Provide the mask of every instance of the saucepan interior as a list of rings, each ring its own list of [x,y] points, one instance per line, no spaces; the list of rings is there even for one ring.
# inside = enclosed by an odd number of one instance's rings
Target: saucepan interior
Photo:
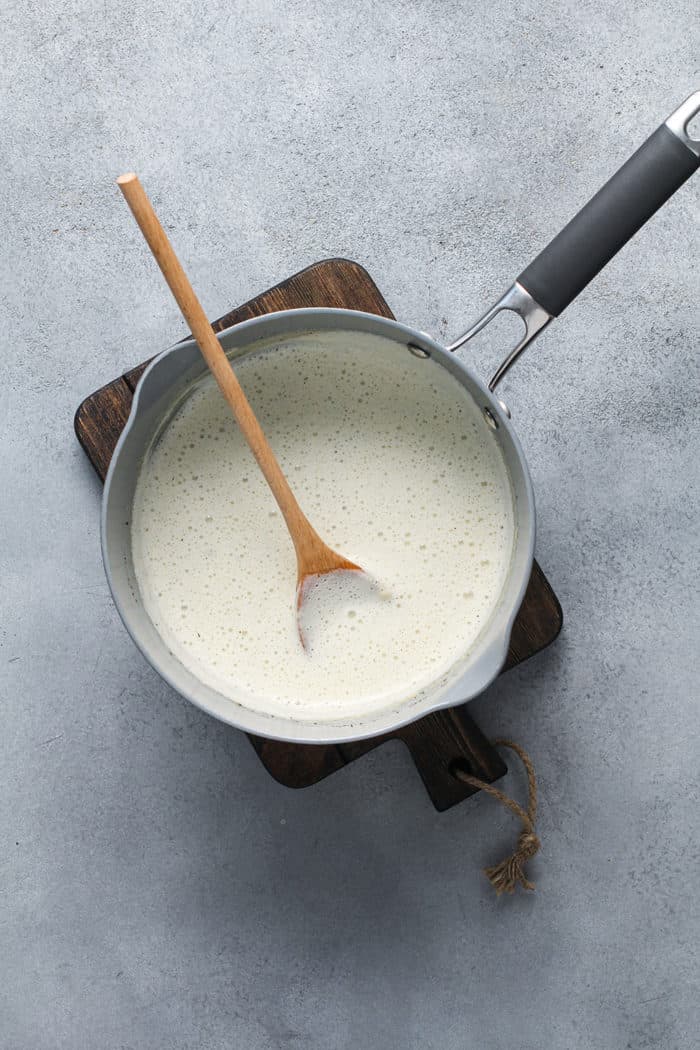
[[[495,609],[471,649],[463,654],[447,675],[420,692],[380,711],[332,720],[306,720],[263,713],[208,686],[183,665],[170,650],[144,609],[134,569],[131,526],[134,495],[141,464],[171,416],[207,370],[196,345],[191,340],[174,346],[152,362],[137,388],[130,417],[114,453],[105,485],[102,513],[102,548],[107,575],[117,608],[132,638],[153,667],[182,695],[220,720],[252,733],[295,742],[328,743],[369,737],[389,731],[437,709],[463,702],[483,691],[501,669],[506,657],[512,625],[525,591],[532,566],[535,526],[534,503],[530,479],[518,438],[496,399],[464,363],[429,337],[397,322],[359,312],[325,309],[306,309],[276,313],[248,321],[219,334],[220,342],[232,359],[307,333],[330,331],[347,333],[349,347],[356,332],[394,342],[397,353],[406,353],[409,346],[430,356],[460,382],[482,411],[486,411],[493,441],[499,444],[511,482],[515,522],[514,540],[509,570]],[[435,536],[435,543],[450,542]]]

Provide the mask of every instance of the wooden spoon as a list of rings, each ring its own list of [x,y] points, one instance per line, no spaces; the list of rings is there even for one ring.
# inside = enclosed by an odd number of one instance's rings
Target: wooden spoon
[[[117,182],[205,359],[241,430],[281,510],[294,545],[297,559],[297,614],[312,578],[339,571],[363,572],[361,568],[333,550],[322,540],[302,511],[243,390],[170,243],[137,176],[131,172],[118,177]],[[303,634],[299,628],[301,642],[305,645]]]

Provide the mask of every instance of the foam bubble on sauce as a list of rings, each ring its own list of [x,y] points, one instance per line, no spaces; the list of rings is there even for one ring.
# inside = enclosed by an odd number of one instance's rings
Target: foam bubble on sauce
[[[296,620],[296,559],[283,519],[213,379],[206,377],[179,408],[146,458],[137,483],[132,520],[132,546],[135,571],[146,610],[173,653],[194,674],[225,695],[259,711],[305,720],[328,720],[358,716],[406,700],[439,679],[474,644],[493,611],[509,569],[514,537],[513,501],[506,467],[494,437],[467,391],[435,361],[418,359],[392,341],[356,334],[321,333],[263,349],[236,362],[235,369],[304,510],[322,537],[381,583],[390,600],[321,591],[303,615],[312,617],[310,652],[300,646]]]

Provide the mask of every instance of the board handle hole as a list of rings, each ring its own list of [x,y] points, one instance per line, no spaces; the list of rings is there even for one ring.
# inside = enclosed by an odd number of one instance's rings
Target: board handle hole
[[[474,775],[472,767],[466,758],[460,757],[451,761],[449,767],[449,772],[451,776],[458,780],[460,779],[460,774]]]

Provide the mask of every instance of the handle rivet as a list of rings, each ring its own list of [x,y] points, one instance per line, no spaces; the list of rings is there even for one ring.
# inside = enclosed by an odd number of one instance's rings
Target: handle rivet
[[[511,412],[510,410],[504,401],[499,399],[498,403],[507,419],[511,419]]]
[[[493,430],[497,430],[499,427],[499,423],[497,419],[492,412],[489,407],[485,406],[483,409],[483,414],[485,419],[487,423]]]
[[[407,346],[409,350],[412,354],[418,358],[422,359],[426,359],[430,357],[430,353],[426,350],[418,345],[414,343],[408,343]]]

